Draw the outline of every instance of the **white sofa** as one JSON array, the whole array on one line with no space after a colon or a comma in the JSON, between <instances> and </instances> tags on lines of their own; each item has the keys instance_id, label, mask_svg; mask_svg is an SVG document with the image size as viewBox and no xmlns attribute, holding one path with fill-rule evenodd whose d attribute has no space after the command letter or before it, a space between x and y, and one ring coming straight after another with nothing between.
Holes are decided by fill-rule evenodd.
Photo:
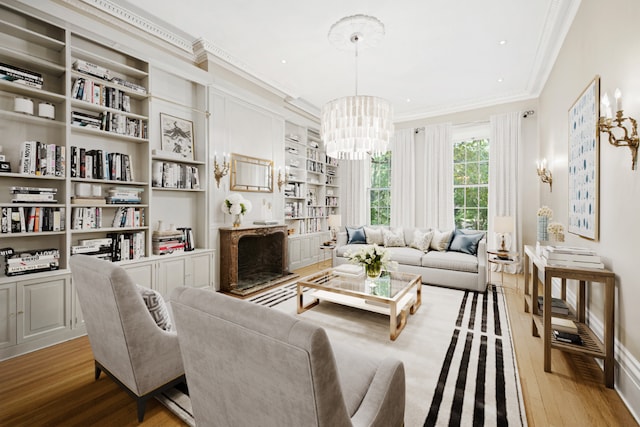
<instances>
[{"instance_id":1,"label":"white sofa","mask_svg":"<svg viewBox=\"0 0 640 427\"><path fill-rule=\"evenodd\" d=\"M446 251L430 250L426 252L410 247L416 228L403 228L405 247L387 247L392 259L398 263L398 271L422 275L422 283L482 292L486 291L486 236L478 242L476 255L454 251L444 250ZM357 243L347 244L347 231L340 231L337 237L336 247L333 253L333 267L350 262L344 254L361 249L364 243ZM465 234L476 234L482 232L474 230L457 230ZM389 229L389 227L379 226L371 226L377 228ZM423 232L429 229L418 229Z\"/></svg>"}]
</instances>

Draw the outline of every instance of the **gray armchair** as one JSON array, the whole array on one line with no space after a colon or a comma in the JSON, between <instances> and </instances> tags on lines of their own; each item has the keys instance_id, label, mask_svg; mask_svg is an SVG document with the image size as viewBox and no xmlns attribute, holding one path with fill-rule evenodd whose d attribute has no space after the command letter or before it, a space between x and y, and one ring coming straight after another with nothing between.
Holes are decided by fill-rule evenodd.
<instances>
[{"instance_id":1,"label":"gray armchair","mask_svg":"<svg viewBox=\"0 0 640 427\"><path fill-rule=\"evenodd\" d=\"M324 329L311 323L275 310L207 290L191 288L180 288L173 291L171 301L179 337L195 420L198 426L259 426L264 427L305 426L328 427L353 426L391 427L403 425L405 405L405 378L403 362L355 352L351 348L330 343Z\"/></svg>"},{"instance_id":2,"label":"gray armchair","mask_svg":"<svg viewBox=\"0 0 640 427\"><path fill-rule=\"evenodd\" d=\"M138 420L143 421L146 402L149 398L184 381L185 377L176 330L169 332L159 328L149 312L136 286L131 280L126 271L113 263L82 255L73 255L70 260L72 279L77 291L95 361L95 380L104 372L137 400Z\"/></svg>"}]
</instances>

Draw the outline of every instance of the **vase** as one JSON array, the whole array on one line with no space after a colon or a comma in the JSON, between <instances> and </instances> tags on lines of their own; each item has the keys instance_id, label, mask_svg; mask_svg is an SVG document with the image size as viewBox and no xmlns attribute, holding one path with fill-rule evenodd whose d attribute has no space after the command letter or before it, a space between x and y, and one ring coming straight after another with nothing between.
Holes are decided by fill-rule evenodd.
<instances>
[{"instance_id":1,"label":"vase","mask_svg":"<svg viewBox=\"0 0 640 427\"><path fill-rule=\"evenodd\" d=\"M374 265L366 264L365 267L366 274L369 279L377 279L381 274L382 270L382 266L380 265Z\"/></svg>"},{"instance_id":2,"label":"vase","mask_svg":"<svg viewBox=\"0 0 640 427\"><path fill-rule=\"evenodd\" d=\"M236 228L241 226L242 218L242 214L235 214L233 223L233 227L235 227Z\"/></svg>"},{"instance_id":3,"label":"vase","mask_svg":"<svg viewBox=\"0 0 640 427\"><path fill-rule=\"evenodd\" d=\"M543 242L547 241L549 240L547 227L548 227L548 217L544 216L538 216L537 219L538 219L537 230L537 240Z\"/></svg>"}]
</instances>

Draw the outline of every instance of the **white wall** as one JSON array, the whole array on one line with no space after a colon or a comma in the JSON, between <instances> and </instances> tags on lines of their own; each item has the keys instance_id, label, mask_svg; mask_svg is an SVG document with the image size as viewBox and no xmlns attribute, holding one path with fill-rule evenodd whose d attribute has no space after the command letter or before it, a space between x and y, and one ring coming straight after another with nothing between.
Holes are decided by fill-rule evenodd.
<instances>
[{"instance_id":1,"label":"white wall","mask_svg":"<svg viewBox=\"0 0 640 427\"><path fill-rule=\"evenodd\" d=\"M640 38L637 32L640 15L640 3L636 0L583 0L548 80L539 98L540 156L548 158L553 175L553 193L540 189L540 202L551 207L554 212L554 220L566 225L568 220L568 179L567 170L568 136L568 110L595 75L601 75L601 92L608 91L611 98L616 86L623 91L625 116L640 117ZM616 148L610 145L605 137L601 136L600 151L600 241L593 241L567 234L567 244L593 248L602 256L607 267L616 273L615 329L617 370L616 375L616 386L635 414L640 413L639 381L640 335L640 312L637 305L640 300L640 289L636 267L637 242L640 238L640 231L633 221L640 213L640 171L631 169L631 157L629 148ZM601 333L601 325L603 302L601 286L592 284L589 298L590 320L594 328Z\"/></svg>"}]
</instances>

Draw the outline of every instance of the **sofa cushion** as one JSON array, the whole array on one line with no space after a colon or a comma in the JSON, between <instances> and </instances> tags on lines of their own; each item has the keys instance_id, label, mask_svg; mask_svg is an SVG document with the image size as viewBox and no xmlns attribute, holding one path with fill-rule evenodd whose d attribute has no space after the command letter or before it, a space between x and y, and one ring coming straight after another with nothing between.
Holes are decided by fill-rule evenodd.
<instances>
[{"instance_id":1,"label":"sofa cushion","mask_svg":"<svg viewBox=\"0 0 640 427\"><path fill-rule=\"evenodd\" d=\"M412 241L409 246L416 249L426 252L429 250L430 244L433 237L433 231L424 231L418 229L414 230Z\"/></svg>"},{"instance_id":2,"label":"sofa cushion","mask_svg":"<svg viewBox=\"0 0 640 427\"><path fill-rule=\"evenodd\" d=\"M166 331L172 331L173 328L168 310L164 300L161 294L153 289L147 288L137 284L136 286L150 314L158 326L160 328Z\"/></svg>"},{"instance_id":3,"label":"sofa cushion","mask_svg":"<svg viewBox=\"0 0 640 427\"><path fill-rule=\"evenodd\" d=\"M398 226L398 228L387 230L383 230L383 238L385 247L402 247L406 246L404 236L404 232L402 228Z\"/></svg>"},{"instance_id":4,"label":"sofa cushion","mask_svg":"<svg viewBox=\"0 0 640 427\"><path fill-rule=\"evenodd\" d=\"M462 230L456 229L450 243L448 251L455 251L465 253L472 255L476 255L479 241L485 236L485 232L473 233Z\"/></svg>"},{"instance_id":5,"label":"sofa cushion","mask_svg":"<svg viewBox=\"0 0 640 427\"><path fill-rule=\"evenodd\" d=\"M346 229L348 238L347 241L348 244L366 244L366 238L364 230L364 227L351 227L347 226Z\"/></svg>"},{"instance_id":6,"label":"sofa cushion","mask_svg":"<svg viewBox=\"0 0 640 427\"><path fill-rule=\"evenodd\" d=\"M449 270L454 270L466 272L477 273L478 271L478 259L476 256L458 252L452 252L430 251L422 256L421 265L425 267Z\"/></svg>"},{"instance_id":7,"label":"sofa cushion","mask_svg":"<svg viewBox=\"0 0 640 427\"><path fill-rule=\"evenodd\" d=\"M365 235L367 244L376 244L381 246L384 245L383 232L383 228L370 227L364 226Z\"/></svg>"},{"instance_id":8,"label":"sofa cushion","mask_svg":"<svg viewBox=\"0 0 640 427\"><path fill-rule=\"evenodd\" d=\"M430 244L430 248L434 250L441 251L446 251L449 246L450 241L454 230L445 231L433 230L434 234Z\"/></svg>"},{"instance_id":9,"label":"sofa cushion","mask_svg":"<svg viewBox=\"0 0 640 427\"><path fill-rule=\"evenodd\" d=\"M399 264L421 266L422 262L422 257L424 254L424 252L420 250L408 247L391 247L386 249L390 256L391 261L395 261Z\"/></svg>"}]
</instances>

